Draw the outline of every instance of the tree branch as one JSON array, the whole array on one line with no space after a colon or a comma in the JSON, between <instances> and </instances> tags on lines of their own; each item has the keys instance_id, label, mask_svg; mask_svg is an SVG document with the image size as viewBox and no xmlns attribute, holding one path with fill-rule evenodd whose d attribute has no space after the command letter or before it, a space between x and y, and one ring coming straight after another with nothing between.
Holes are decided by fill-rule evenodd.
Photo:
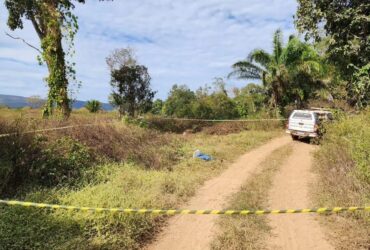
<instances>
[{"instance_id":1,"label":"tree branch","mask_svg":"<svg viewBox=\"0 0 370 250\"><path fill-rule=\"evenodd\" d=\"M5 33L6 35L11 38L16 40L20 40L27 45L32 48L39 52L41 55L42 53L42 51L38 48L32 45L26 41L22 38L18 37L15 37L6 32Z\"/></svg>"},{"instance_id":2,"label":"tree branch","mask_svg":"<svg viewBox=\"0 0 370 250\"><path fill-rule=\"evenodd\" d=\"M34 16L32 15L30 15L30 18L33 25L35 29L37 34L38 34L38 35L41 40L44 36L44 34L40 28L40 26L37 22Z\"/></svg>"}]
</instances>

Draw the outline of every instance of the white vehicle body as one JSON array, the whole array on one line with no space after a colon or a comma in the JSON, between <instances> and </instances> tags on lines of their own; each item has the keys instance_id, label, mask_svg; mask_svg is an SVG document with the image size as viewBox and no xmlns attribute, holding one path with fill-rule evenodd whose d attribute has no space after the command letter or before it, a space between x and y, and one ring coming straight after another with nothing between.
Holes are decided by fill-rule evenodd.
<instances>
[{"instance_id":1,"label":"white vehicle body","mask_svg":"<svg viewBox=\"0 0 370 250\"><path fill-rule=\"evenodd\" d=\"M286 133L288 133L292 135L293 139L307 137L313 138L318 137L318 125L320 121L318 113L322 113L324 111L304 110L294 110L290 116L288 121Z\"/></svg>"}]
</instances>

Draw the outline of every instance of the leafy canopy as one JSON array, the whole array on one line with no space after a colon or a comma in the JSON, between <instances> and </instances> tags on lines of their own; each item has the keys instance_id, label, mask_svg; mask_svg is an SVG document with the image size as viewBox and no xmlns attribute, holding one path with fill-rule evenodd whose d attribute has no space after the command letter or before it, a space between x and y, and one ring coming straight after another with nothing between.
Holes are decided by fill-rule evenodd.
<instances>
[{"instance_id":1,"label":"leafy canopy","mask_svg":"<svg viewBox=\"0 0 370 250\"><path fill-rule=\"evenodd\" d=\"M322 77L323 71L322 60L314 48L308 44L301 42L298 38L291 36L288 43L284 46L282 34L281 30L277 30L273 36L273 49L272 53L259 49L255 49L248 55L247 59L237 62L232 66L233 70L228 77L236 77L242 79L258 79L262 80L263 84L270 98L269 102L272 107L283 107L289 103L296 102L301 105L314 95L315 90L323 87L323 83L318 80Z\"/></svg>"},{"instance_id":2,"label":"leafy canopy","mask_svg":"<svg viewBox=\"0 0 370 250\"><path fill-rule=\"evenodd\" d=\"M339 65L347 77L351 77L351 75L355 69L347 66L352 64L358 67L362 67L369 63L370 53L370 40L369 36L370 24L370 2L362 0L298 0L298 7L296 19L296 24L300 31L306 34L307 39L312 38L319 42L324 37L329 37L328 53L330 58Z\"/></svg>"},{"instance_id":3,"label":"leafy canopy","mask_svg":"<svg viewBox=\"0 0 370 250\"><path fill-rule=\"evenodd\" d=\"M141 65L129 66L122 65L120 69L111 71L111 79L112 93L110 98L111 102L114 106L119 107L120 115L128 114L129 116L133 117L137 114L142 113L147 111L151 108L152 102L155 92L151 90L150 84L151 78L146 67Z\"/></svg>"}]
</instances>

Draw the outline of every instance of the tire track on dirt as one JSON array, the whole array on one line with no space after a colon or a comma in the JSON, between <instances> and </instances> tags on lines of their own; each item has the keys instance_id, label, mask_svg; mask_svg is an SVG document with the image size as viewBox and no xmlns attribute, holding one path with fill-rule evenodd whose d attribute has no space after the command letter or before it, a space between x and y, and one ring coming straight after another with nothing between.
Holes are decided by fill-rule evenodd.
<instances>
[{"instance_id":1,"label":"tire track on dirt","mask_svg":"<svg viewBox=\"0 0 370 250\"><path fill-rule=\"evenodd\" d=\"M280 172L276 175L269 197L271 209L304 208L310 207L309 194L309 186L313 184L315 177L311 171L312 161L312 154L317 146L310 145L302 142L294 142L293 151L291 155L282 167ZM286 250L309 249L322 249L329 250L333 248L325 239L319 224L315 219L315 214L283 214L281 215L273 215L269 216L273 234L269 242L270 249L282 249Z\"/></svg>"},{"instance_id":2,"label":"tire track on dirt","mask_svg":"<svg viewBox=\"0 0 370 250\"><path fill-rule=\"evenodd\" d=\"M188 209L223 209L226 202L229 196L239 191L241 187L252 173L257 170L260 163L270 154L275 150L291 142L290 137L284 136L272 140L262 146L247 153L241 157L219 176L206 182L203 187L199 189L194 197L184 207ZM169 220L168 225L151 245L146 248L149 250L170 250L177 249L181 250L190 249L194 250L199 249L208 249L211 242L216 231L217 223L216 225L217 216L209 215L205 216L193 215L178 215Z\"/></svg>"}]
</instances>

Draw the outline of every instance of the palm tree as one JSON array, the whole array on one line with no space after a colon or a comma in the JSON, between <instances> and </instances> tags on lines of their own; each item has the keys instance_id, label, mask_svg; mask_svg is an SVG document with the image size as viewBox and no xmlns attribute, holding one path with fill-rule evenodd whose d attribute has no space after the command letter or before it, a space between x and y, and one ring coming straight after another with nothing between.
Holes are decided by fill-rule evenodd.
<instances>
[{"instance_id":1,"label":"palm tree","mask_svg":"<svg viewBox=\"0 0 370 250\"><path fill-rule=\"evenodd\" d=\"M290 99L295 98L295 101L301 102L309 97L308 90L311 91L307 86L303 86L314 82L316 87L323 84L315 79L320 79L322 73L321 58L311 45L301 42L298 38L291 36L287 45L284 47L282 35L282 31L278 29L274 34L273 39L273 50L271 54L261 49L257 49L252 51L245 60L237 62L232 66L233 70L228 77L236 77L240 79L257 79L262 80L263 85L266 89L270 96L269 105L274 108L282 107L293 100Z\"/></svg>"}]
</instances>

